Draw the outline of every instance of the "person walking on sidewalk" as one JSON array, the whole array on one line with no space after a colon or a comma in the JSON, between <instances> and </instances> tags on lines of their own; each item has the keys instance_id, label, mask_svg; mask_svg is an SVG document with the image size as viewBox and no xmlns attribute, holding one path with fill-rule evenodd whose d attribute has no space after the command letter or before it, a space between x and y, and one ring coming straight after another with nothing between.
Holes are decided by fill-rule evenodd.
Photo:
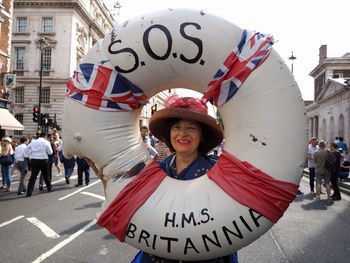
<instances>
[{"instance_id":1,"label":"person walking on sidewalk","mask_svg":"<svg viewBox=\"0 0 350 263\"><path fill-rule=\"evenodd\" d=\"M27 192L26 196L29 197L31 196L34 189L35 183L39 172L41 172L45 182L48 192L51 192L53 190L51 184L48 173L48 168L49 162L48 157L53 153L50 142L47 139L47 134L42 132L37 140L33 140L25 149L26 154L31 158L32 173L29 180Z\"/></svg>"},{"instance_id":2,"label":"person walking on sidewalk","mask_svg":"<svg viewBox=\"0 0 350 263\"><path fill-rule=\"evenodd\" d=\"M28 172L28 156L25 152L25 148L26 148L29 141L26 137L22 137L20 140L20 145L16 147L15 156L16 166L20 173L19 186L17 191L17 195L23 195L26 191L25 183L25 178Z\"/></svg>"},{"instance_id":3,"label":"person walking on sidewalk","mask_svg":"<svg viewBox=\"0 0 350 263\"><path fill-rule=\"evenodd\" d=\"M331 189L330 188L330 179L331 175L329 171L326 169L326 165L325 165L327 157L328 151L327 153L326 145L325 141L321 140L319 143L319 150L315 152L314 156L314 160L316 165L315 169L316 179L316 189L317 191L316 196L316 200L320 201L321 188L322 182L323 180L326 187L326 189L328 200L331 200L330 193Z\"/></svg>"},{"instance_id":4,"label":"person walking on sidewalk","mask_svg":"<svg viewBox=\"0 0 350 263\"><path fill-rule=\"evenodd\" d=\"M75 186L75 187L82 186L83 182L83 173L85 173L85 184L88 185L89 185L90 179L90 169L89 165L85 159L77 157L77 162L78 182Z\"/></svg>"},{"instance_id":5,"label":"person walking on sidewalk","mask_svg":"<svg viewBox=\"0 0 350 263\"><path fill-rule=\"evenodd\" d=\"M336 200L341 200L341 196L338 185L338 174L340 170L341 160L341 155L337 150L337 144L335 143L331 143L329 148L333 155L335 156L336 160L336 166L334 170L331 174L331 182L333 189L334 192L332 196L331 196L333 200L338 201Z\"/></svg>"},{"instance_id":6,"label":"person walking on sidewalk","mask_svg":"<svg viewBox=\"0 0 350 263\"><path fill-rule=\"evenodd\" d=\"M307 157L309 173L309 178L310 192L313 194L315 194L314 189L315 182L314 184L315 178L315 167L316 165L313 159L315 153L318 149L318 141L314 136L312 139L311 137L310 143L308 149L308 153Z\"/></svg>"},{"instance_id":7,"label":"person walking on sidewalk","mask_svg":"<svg viewBox=\"0 0 350 263\"><path fill-rule=\"evenodd\" d=\"M3 186L0 192L10 192L11 190L11 184L12 180L11 175L11 168L13 164L13 159L12 159L14 152L11 144L12 140L10 137L5 137L3 138L2 139L2 145L0 155L2 157L6 157L6 158L8 162L6 163L2 163L1 166L2 182Z\"/></svg>"},{"instance_id":8,"label":"person walking on sidewalk","mask_svg":"<svg viewBox=\"0 0 350 263\"><path fill-rule=\"evenodd\" d=\"M48 140L51 146L53 152L52 154L48 156L49 165L48 166L48 176L51 183L52 181L52 172L53 160L56 154L56 150L55 145L52 141L52 137L51 134L48 134L47 136L47 140ZM39 190L42 191L43 189L43 177L44 176L40 175L39 184Z\"/></svg>"},{"instance_id":9,"label":"person walking on sidewalk","mask_svg":"<svg viewBox=\"0 0 350 263\"><path fill-rule=\"evenodd\" d=\"M53 159L53 163L54 163L57 170L57 175L55 176L61 176L61 169L59 163L59 158L60 146L62 143L62 141L54 134L52 134L52 140L55 146L56 153Z\"/></svg>"}]
</instances>

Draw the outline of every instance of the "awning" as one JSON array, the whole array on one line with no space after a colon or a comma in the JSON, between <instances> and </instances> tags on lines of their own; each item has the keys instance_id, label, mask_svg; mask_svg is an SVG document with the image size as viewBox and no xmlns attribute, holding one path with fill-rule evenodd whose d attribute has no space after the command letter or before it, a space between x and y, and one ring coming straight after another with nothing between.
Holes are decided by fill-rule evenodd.
<instances>
[{"instance_id":1,"label":"awning","mask_svg":"<svg viewBox=\"0 0 350 263\"><path fill-rule=\"evenodd\" d=\"M0 128L6 130L24 130L24 126L6 109L0 108Z\"/></svg>"}]
</instances>

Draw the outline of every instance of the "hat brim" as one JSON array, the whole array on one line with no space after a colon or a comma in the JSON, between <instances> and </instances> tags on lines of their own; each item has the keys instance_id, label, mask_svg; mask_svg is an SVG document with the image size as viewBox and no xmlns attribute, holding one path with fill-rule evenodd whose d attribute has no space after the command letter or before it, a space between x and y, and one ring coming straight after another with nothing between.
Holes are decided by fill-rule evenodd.
<instances>
[{"instance_id":1,"label":"hat brim","mask_svg":"<svg viewBox=\"0 0 350 263\"><path fill-rule=\"evenodd\" d=\"M156 112L151 118L149 124L149 128L152 134L157 138L163 141L167 144L171 144L167 140L165 134L168 121L172 118L187 119L198 122L205 126L205 131L201 133L204 137L203 143L207 149L209 151L220 144L223 139L223 131L220 124L216 119L205 113L200 112L196 111L186 108L166 108Z\"/></svg>"}]
</instances>

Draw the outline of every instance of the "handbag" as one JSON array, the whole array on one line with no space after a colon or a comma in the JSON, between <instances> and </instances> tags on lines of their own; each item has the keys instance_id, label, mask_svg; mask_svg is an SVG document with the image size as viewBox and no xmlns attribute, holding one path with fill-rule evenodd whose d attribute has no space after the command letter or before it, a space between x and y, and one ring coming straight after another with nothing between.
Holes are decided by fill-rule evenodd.
<instances>
[{"instance_id":1,"label":"handbag","mask_svg":"<svg viewBox=\"0 0 350 263\"><path fill-rule=\"evenodd\" d=\"M13 164L14 161L11 155L10 154L6 156L1 156L0 159L0 164L5 165L9 165Z\"/></svg>"}]
</instances>

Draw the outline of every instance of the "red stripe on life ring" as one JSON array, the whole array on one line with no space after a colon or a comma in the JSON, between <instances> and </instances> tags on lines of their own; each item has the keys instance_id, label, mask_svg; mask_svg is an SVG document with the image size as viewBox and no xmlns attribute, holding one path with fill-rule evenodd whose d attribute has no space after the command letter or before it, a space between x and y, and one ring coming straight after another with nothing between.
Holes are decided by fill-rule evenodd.
<instances>
[{"instance_id":1,"label":"red stripe on life ring","mask_svg":"<svg viewBox=\"0 0 350 263\"><path fill-rule=\"evenodd\" d=\"M114 235L122 242L124 241L128 225L131 218L138 208L143 205L156 189L167 175L154 160L153 162L143 169L131 182L126 185L109 206L106 210L99 218L97 224L108 229L108 231Z\"/></svg>"},{"instance_id":2,"label":"red stripe on life ring","mask_svg":"<svg viewBox=\"0 0 350 263\"><path fill-rule=\"evenodd\" d=\"M266 174L249 163L240 161L240 160L231 154L224 150L220 156L219 160L207 174L209 178L217 184L229 195L238 202L254 210L275 223L282 217L289 205L295 198L299 185L288 182L278 180Z\"/></svg>"},{"instance_id":3,"label":"red stripe on life ring","mask_svg":"<svg viewBox=\"0 0 350 263\"><path fill-rule=\"evenodd\" d=\"M276 223L294 199L299 186L295 184L274 179L270 176L264 173L247 162L243 162L224 150L218 161L208 173L208 177L221 187L226 193L238 202L254 210L270 220ZM122 242L124 241L128 225L131 218L138 208L142 206L157 188L167 175L154 160L151 164L146 167L128 184L121 191L98 220L97 224L107 229Z\"/></svg>"}]
</instances>

